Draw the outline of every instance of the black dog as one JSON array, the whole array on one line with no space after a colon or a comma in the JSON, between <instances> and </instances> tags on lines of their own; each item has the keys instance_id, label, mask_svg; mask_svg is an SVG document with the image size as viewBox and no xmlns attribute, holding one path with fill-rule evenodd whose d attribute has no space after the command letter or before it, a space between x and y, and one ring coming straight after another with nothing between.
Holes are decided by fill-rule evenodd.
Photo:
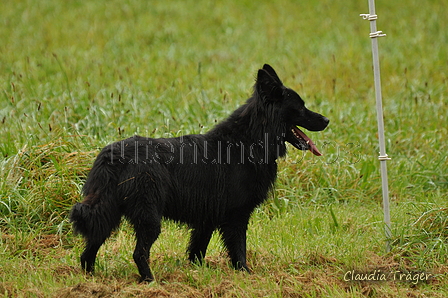
<instances>
[{"instance_id":1,"label":"black dog","mask_svg":"<svg viewBox=\"0 0 448 298\"><path fill-rule=\"evenodd\" d=\"M277 167L276 159L286 154L286 141L299 150L309 150L316 155L322 155L313 143L297 126L303 127L311 131L321 131L330 123L327 118L305 108L304 102L296 92L284 86L271 66L265 65L258 73L252 97L223 121L206 134L164 139L154 139L137 136L108 145L98 155L83 187L84 202L73 205L70 216L75 231L83 235L87 245L81 256L81 266L88 272L92 272L98 249L119 225L123 214L134 227L137 241L133 257L137 265L142 281L152 281L153 277L148 264L150 249L161 231L161 219L165 218L188 224L192 231L188 251L189 260L201 262L205 256L207 247L214 230L218 230L235 268L249 271L246 262L246 232L249 219L253 210L265 200L276 179Z\"/></svg>"}]
</instances>

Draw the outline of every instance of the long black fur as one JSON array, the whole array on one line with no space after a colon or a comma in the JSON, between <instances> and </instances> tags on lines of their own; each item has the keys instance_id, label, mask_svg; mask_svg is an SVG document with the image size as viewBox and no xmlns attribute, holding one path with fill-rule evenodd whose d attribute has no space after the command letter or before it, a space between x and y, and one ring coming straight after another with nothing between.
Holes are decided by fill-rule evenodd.
<instances>
[{"instance_id":1,"label":"long black fur","mask_svg":"<svg viewBox=\"0 0 448 298\"><path fill-rule=\"evenodd\" d=\"M265 200L276 179L277 167L276 159L286 154L285 140L300 150L309 149L308 144L294 137L291 131L292 126L301 126L314 131L323 130L328 124L328 119L305 108L303 101L297 93L283 85L272 67L265 65L258 73L252 97L223 121L206 134L188 135L176 138L156 139L135 136L106 146L98 155L83 187L84 201L73 206L70 216L75 231L83 235L87 245L81 256L81 266L88 272L93 272L97 251L118 225L124 215L134 227L137 241L133 256L143 281L152 281L153 277L148 264L150 248L161 232L161 219L165 218L188 224L192 231L188 251L188 259L202 262L213 231L218 230L235 268L249 271L246 262L246 232L249 219L253 210Z\"/></svg>"}]
</instances>

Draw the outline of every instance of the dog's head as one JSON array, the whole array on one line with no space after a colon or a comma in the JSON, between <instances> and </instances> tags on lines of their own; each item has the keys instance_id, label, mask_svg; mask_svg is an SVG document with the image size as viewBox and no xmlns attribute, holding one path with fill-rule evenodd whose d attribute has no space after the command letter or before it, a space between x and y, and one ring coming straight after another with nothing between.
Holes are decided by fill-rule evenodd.
<instances>
[{"instance_id":1,"label":"dog's head","mask_svg":"<svg viewBox=\"0 0 448 298\"><path fill-rule=\"evenodd\" d=\"M296 92L289 88L285 87L272 67L266 64L258 72L255 86L255 90L262 101L274 107L276 111L275 116L280 117L280 121L286 126L285 140L291 144L296 148L300 150L309 150L314 154L318 156L322 155L309 137L301 130L297 127L299 126L311 131L320 131L325 129L329 123L329 119L319 114L307 109L303 100Z\"/></svg>"}]
</instances>

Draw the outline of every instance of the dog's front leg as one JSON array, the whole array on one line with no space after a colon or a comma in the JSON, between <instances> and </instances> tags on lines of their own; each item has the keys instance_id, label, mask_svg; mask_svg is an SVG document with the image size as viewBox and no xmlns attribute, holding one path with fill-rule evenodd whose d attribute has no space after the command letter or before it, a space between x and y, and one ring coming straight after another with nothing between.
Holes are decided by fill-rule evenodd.
<instances>
[{"instance_id":1,"label":"dog's front leg","mask_svg":"<svg viewBox=\"0 0 448 298\"><path fill-rule=\"evenodd\" d=\"M248 223L248 219L243 221L239 218L236 222L229 222L221 226L220 229L225 247L227 248L233 267L238 270L242 270L246 271L250 273L250 269L248 267L246 263L246 232Z\"/></svg>"},{"instance_id":2,"label":"dog's front leg","mask_svg":"<svg viewBox=\"0 0 448 298\"><path fill-rule=\"evenodd\" d=\"M211 225L207 226L204 225L203 227L197 227L192 229L190 241L188 249L188 257L191 262L199 262L201 265L206 253L207 247L209 243L214 229Z\"/></svg>"}]
</instances>

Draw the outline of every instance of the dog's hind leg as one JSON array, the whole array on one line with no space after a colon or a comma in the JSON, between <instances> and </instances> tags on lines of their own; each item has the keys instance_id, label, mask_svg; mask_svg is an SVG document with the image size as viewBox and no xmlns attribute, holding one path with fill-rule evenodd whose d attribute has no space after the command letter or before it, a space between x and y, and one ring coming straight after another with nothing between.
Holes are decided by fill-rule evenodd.
<instances>
[{"instance_id":1,"label":"dog's hind leg","mask_svg":"<svg viewBox=\"0 0 448 298\"><path fill-rule=\"evenodd\" d=\"M246 232L248 223L248 219L241 219L243 218L234 217L233 220L228 220L225 224L221 225L220 230L224 244L228 251L232 264L235 269L251 272L247 266L246 261Z\"/></svg>"},{"instance_id":2,"label":"dog's hind leg","mask_svg":"<svg viewBox=\"0 0 448 298\"><path fill-rule=\"evenodd\" d=\"M161 218L157 216L145 219L141 218L136 218L136 220L132 222L134 226L137 241L135 249L133 255L134 260L138 268L139 273L141 277L140 282L150 282L154 280L154 278L151 272L149 265L149 259L150 251L151 247L158 237L161 231Z\"/></svg>"},{"instance_id":3,"label":"dog's hind leg","mask_svg":"<svg viewBox=\"0 0 448 298\"><path fill-rule=\"evenodd\" d=\"M80 258L81 262L81 266L85 271L89 273L93 273L94 269L95 260L96 260L97 253L99 249L106 239L107 237L106 238L97 240L87 239L86 247L82 254Z\"/></svg>"},{"instance_id":4,"label":"dog's hind leg","mask_svg":"<svg viewBox=\"0 0 448 298\"><path fill-rule=\"evenodd\" d=\"M81 255L80 259L82 268L87 272L92 273L94 270L94 266L97 253L99 249L104 242L110 235L113 230L120 224L121 214L115 206L110 204L97 204L94 206L90 206L83 203L78 203L73 206L70 215L70 219L73 223L76 232L80 233L84 236L86 244L85 249Z\"/></svg>"},{"instance_id":5,"label":"dog's hind leg","mask_svg":"<svg viewBox=\"0 0 448 298\"><path fill-rule=\"evenodd\" d=\"M190 241L188 249L188 258L190 262L194 262L198 261L201 264L206 253L207 247L210 241L214 228L211 226L207 227L196 227L192 229Z\"/></svg>"}]
</instances>

